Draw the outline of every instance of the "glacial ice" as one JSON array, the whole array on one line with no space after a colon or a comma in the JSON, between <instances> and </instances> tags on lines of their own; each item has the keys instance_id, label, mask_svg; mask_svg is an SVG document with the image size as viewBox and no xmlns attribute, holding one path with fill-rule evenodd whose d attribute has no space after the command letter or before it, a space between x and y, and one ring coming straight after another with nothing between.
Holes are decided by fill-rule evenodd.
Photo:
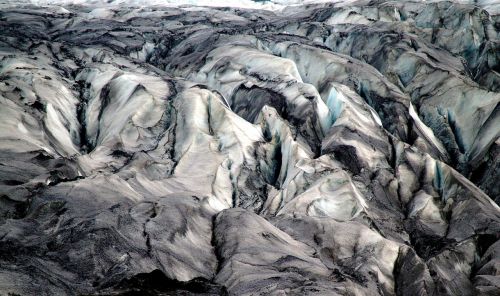
<instances>
[{"instance_id":1,"label":"glacial ice","mask_svg":"<svg viewBox=\"0 0 500 296\"><path fill-rule=\"evenodd\" d=\"M138 292L146 294L225 295L493 295L499 294L500 230L500 177L499 6L493 1L308 1L274 1L264 4L246 1L247 8L182 5L166 1L97 1L25 1L0 3L0 232L0 293L23 295L114 295Z\"/></svg>"}]
</instances>

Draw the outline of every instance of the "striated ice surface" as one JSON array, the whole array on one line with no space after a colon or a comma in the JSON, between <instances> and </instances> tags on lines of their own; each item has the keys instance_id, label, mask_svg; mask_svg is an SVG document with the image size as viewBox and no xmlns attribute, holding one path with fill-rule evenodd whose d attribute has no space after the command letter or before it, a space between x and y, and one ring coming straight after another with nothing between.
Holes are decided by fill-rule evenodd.
<instances>
[{"instance_id":1,"label":"striated ice surface","mask_svg":"<svg viewBox=\"0 0 500 296\"><path fill-rule=\"evenodd\" d=\"M500 295L500 280L500 7L497 1L259 1L25 0L0 2L0 295Z\"/></svg>"}]
</instances>

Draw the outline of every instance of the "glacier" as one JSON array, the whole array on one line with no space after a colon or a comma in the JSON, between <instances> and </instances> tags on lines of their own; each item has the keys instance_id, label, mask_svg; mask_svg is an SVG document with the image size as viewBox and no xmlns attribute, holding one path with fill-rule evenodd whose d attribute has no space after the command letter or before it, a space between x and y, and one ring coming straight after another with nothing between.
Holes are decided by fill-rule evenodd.
<instances>
[{"instance_id":1,"label":"glacier","mask_svg":"<svg viewBox=\"0 0 500 296\"><path fill-rule=\"evenodd\" d=\"M32 0L0 1L0 295L500 295L500 13L498 1L399 1L377 0L329 1L252 1Z\"/></svg>"}]
</instances>

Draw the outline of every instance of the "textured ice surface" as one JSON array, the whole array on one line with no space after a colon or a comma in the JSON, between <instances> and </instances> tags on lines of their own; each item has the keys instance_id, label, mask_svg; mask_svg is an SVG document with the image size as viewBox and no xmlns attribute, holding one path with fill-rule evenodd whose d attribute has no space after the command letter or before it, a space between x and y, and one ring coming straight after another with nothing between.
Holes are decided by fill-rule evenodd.
<instances>
[{"instance_id":1,"label":"textured ice surface","mask_svg":"<svg viewBox=\"0 0 500 296\"><path fill-rule=\"evenodd\" d=\"M494 1L237 1L84 1L0 1L0 294L12 295L356 295L498 295L500 291L500 145L499 4Z\"/></svg>"}]
</instances>

